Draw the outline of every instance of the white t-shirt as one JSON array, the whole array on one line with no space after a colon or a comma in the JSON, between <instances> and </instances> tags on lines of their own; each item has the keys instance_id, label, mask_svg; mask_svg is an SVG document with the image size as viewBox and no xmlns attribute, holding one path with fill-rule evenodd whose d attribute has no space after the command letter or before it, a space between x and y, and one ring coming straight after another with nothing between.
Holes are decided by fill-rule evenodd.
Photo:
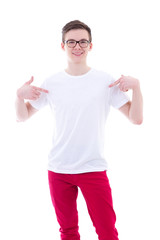
<instances>
[{"instance_id":1,"label":"white t-shirt","mask_svg":"<svg viewBox=\"0 0 160 240\"><path fill-rule=\"evenodd\" d=\"M109 89L109 84L116 80L105 72L92 69L84 75L78 76L72 76L63 71L52 76L44 81L41 87L49 90L49 94L42 93L40 98L35 101L30 101L31 105L38 110L49 104L55 118L55 125L52 148L49 154L48 170L59 173L66 173L71 174L89 172L102 171L107 169L107 163L104 154L105 124L109 112L110 106L117 108L119 108L130 100L128 96L118 89L118 85Z\"/></svg>"}]
</instances>

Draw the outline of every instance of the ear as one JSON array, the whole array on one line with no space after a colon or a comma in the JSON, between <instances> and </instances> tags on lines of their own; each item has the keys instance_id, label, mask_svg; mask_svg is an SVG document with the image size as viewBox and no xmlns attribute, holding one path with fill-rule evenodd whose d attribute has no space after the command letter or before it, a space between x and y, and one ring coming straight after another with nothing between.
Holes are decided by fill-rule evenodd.
<instances>
[{"instance_id":1,"label":"ear","mask_svg":"<svg viewBox=\"0 0 160 240\"><path fill-rule=\"evenodd\" d=\"M93 47L93 45L91 41L89 48L89 51L91 51Z\"/></svg>"},{"instance_id":2,"label":"ear","mask_svg":"<svg viewBox=\"0 0 160 240\"><path fill-rule=\"evenodd\" d=\"M66 51L65 50L65 45L62 41L61 46L62 50Z\"/></svg>"}]
</instances>

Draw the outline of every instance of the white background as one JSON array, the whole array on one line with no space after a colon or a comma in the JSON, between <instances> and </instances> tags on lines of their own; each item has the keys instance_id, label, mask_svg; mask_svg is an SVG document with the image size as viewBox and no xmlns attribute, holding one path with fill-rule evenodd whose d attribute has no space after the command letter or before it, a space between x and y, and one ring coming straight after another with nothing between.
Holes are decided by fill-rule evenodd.
<instances>
[{"instance_id":1,"label":"white background","mask_svg":"<svg viewBox=\"0 0 160 240\"><path fill-rule=\"evenodd\" d=\"M47 175L47 156L50 149L53 125L54 121L48 108L41 111L25 123L17 123L14 106L16 90L33 75L35 79L35 85L39 86L46 77L64 68L66 60L60 47L61 39L61 29L67 22L77 19L83 21L91 27L93 36L93 50L89 55L88 62L90 66L103 70L114 75L117 79L121 74L135 76L140 80L144 101L144 123L139 126L133 125L115 109L111 110L106 126L106 158L109 164L108 174L112 190L114 206L117 217L117 227L120 240L160 240L159 225L160 208L159 204L160 200L159 187L160 178L159 173L159 135L160 131L159 99L160 77L159 71L160 55L160 37L159 33L160 9L158 1L126 0L73 1L35 0L2 0L0 4L0 80L1 84L0 99L1 118L0 131L0 148L0 239L7 240L13 239L20 240L36 239L43 240L59 239L58 226L50 198ZM86 206L82 196L79 191L78 205L81 239L94 240L98 239L87 212Z\"/></svg>"}]
</instances>

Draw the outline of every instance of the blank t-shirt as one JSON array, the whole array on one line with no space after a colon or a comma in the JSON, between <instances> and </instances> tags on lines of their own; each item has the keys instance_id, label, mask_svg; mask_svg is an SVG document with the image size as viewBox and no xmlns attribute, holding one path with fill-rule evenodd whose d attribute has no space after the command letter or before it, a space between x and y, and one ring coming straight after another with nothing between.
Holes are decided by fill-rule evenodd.
<instances>
[{"instance_id":1,"label":"blank t-shirt","mask_svg":"<svg viewBox=\"0 0 160 240\"><path fill-rule=\"evenodd\" d=\"M49 105L53 113L55 120L55 124L52 147L48 157L48 170L59 173L65 173L72 174L107 170L107 162L104 155L105 126L110 107L119 108L129 101L128 96L123 92L119 90L118 85L109 89L109 85L116 80L113 77L106 73L92 68L86 74L78 76L73 76L68 74L64 71L55 74L44 81L41 87L46 88L49 92L48 94L42 93L39 99L35 101L30 101L31 105L38 110L47 105Z\"/></svg>"}]
</instances>

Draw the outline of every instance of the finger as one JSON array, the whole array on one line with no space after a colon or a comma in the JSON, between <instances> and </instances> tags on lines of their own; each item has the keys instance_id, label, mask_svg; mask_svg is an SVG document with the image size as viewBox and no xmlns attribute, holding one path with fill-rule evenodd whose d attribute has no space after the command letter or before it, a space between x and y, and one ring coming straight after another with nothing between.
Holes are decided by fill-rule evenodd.
<instances>
[{"instance_id":1,"label":"finger","mask_svg":"<svg viewBox=\"0 0 160 240\"><path fill-rule=\"evenodd\" d=\"M39 91L35 91L34 94L34 96L39 97L40 97L41 93Z\"/></svg>"},{"instance_id":2,"label":"finger","mask_svg":"<svg viewBox=\"0 0 160 240\"><path fill-rule=\"evenodd\" d=\"M33 75L30 80L25 83L26 84L30 85L34 80L34 79Z\"/></svg>"},{"instance_id":3,"label":"finger","mask_svg":"<svg viewBox=\"0 0 160 240\"><path fill-rule=\"evenodd\" d=\"M113 87L119 84L121 79L122 78L119 79L113 83L109 85L109 87Z\"/></svg>"},{"instance_id":4,"label":"finger","mask_svg":"<svg viewBox=\"0 0 160 240\"><path fill-rule=\"evenodd\" d=\"M127 85L123 83L119 85L119 89L124 92L127 92L128 90L127 86L125 86Z\"/></svg>"},{"instance_id":5,"label":"finger","mask_svg":"<svg viewBox=\"0 0 160 240\"><path fill-rule=\"evenodd\" d=\"M39 95L35 95L33 96L34 100L36 100L40 98L40 96Z\"/></svg>"},{"instance_id":6,"label":"finger","mask_svg":"<svg viewBox=\"0 0 160 240\"><path fill-rule=\"evenodd\" d=\"M37 100L40 96L40 94L36 93L35 93L31 96L32 100Z\"/></svg>"},{"instance_id":7,"label":"finger","mask_svg":"<svg viewBox=\"0 0 160 240\"><path fill-rule=\"evenodd\" d=\"M50 92L46 89L40 88L39 91L41 92L48 93Z\"/></svg>"},{"instance_id":8,"label":"finger","mask_svg":"<svg viewBox=\"0 0 160 240\"><path fill-rule=\"evenodd\" d=\"M129 90L127 89L124 88L120 89L121 91L126 92Z\"/></svg>"},{"instance_id":9,"label":"finger","mask_svg":"<svg viewBox=\"0 0 160 240\"><path fill-rule=\"evenodd\" d=\"M49 93L49 91L45 89L33 86L33 89L40 91L40 92Z\"/></svg>"},{"instance_id":10,"label":"finger","mask_svg":"<svg viewBox=\"0 0 160 240\"><path fill-rule=\"evenodd\" d=\"M29 100L34 100L34 101L38 99L39 98L35 96L33 97Z\"/></svg>"}]
</instances>

